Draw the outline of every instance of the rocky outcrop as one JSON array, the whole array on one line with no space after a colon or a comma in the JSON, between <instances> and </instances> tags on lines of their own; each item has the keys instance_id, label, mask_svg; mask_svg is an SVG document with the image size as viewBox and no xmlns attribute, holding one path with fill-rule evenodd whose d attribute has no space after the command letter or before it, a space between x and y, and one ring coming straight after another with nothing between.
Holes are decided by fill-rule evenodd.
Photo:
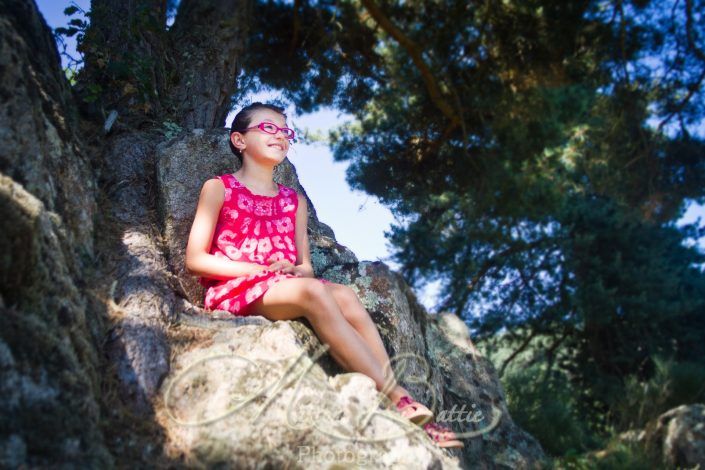
<instances>
[{"instance_id":1,"label":"rocky outcrop","mask_svg":"<svg viewBox=\"0 0 705 470\"><path fill-rule=\"evenodd\" d=\"M112 465L112 458L106 448L100 424L100 346L104 327L101 317L92 314L91 301L86 292L94 252L93 239L97 189L86 151L77 133L78 124L71 94L59 65L58 54L50 31L32 2L6 0L0 7L0 189L0 216L3 226L0 232L0 407L0 468L24 466L33 468L55 466L104 467Z\"/></svg>"},{"instance_id":2,"label":"rocky outcrop","mask_svg":"<svg viewBox=\"0 0 705 470\"><path fill-rule=\"evenodd\" d=\"M209 329L202 345L179 355L173 365L171 378L165 383L160 419L168 435L168 453L182 455L188 467L237 466L244 468L270 466L274 468L327 468L337 464L343 466L372 466L378 468L459 468L457 460L434 447L420 430L397 414L378 405L379 396L371 379L361 374L353 373L329 374L316 361L316 355L322 353L321 345L309 327L298 321L280 321L263 325L249 324L243 325L231 320Z\"/></svg>"},{"instance_id":3,"label":"rocky outcrop","mask_svg":"<svg viewBox=\"0 0 705 470\"><path fill-rule=\"evenodd\" d=\"M644 444L647 451L654 457L656 461L661 462L669 468L705 468L705 404L681 405L664 413L654 420L648 423L640 437L639 442Z\"/></svg>"},{"instance_id":4,"label":"rocky outcrop","mask_svg":"<svg viewBox=\"0 0 705 470\"><path fill-rule=\"evenodd\" d=\"M183 254L200 187L206 177L237 169L223 130L189 132L166 142L161 135L116 127L92 153L86 145L69 88L63 76L51 35L32 2L6 0L0 8L1 111L0 214L6 222L0 235L0 279L0 466L108 468L132 463L122 449L141 447L135 458L150 461L164 451L168 466L280 466L300 467L357 464L379 467L452 468L532 468L543 458L539 445L511 421L494 371L473 346L464 323L451 314L428 315L402 278L382 263L359 262L352 252L336 242L333 231L317 219L313 203L309 203L309 233L315 275L352 286L369 310L395 363L399 380L464 437L467 447L462 451L440 451L421 431L398 417L367 376L342 370L321 345L306 319L273 323L261 317L238 319L224 312L203 313L200 286L183 269ZM275 179L306 194L288 161L278 169ZM129 427L114 426L125 408L135 415ZM160 439L136 431L139 426L159 427Z\"/></svg>"},{"instance_id":5,"label":"rocky outcrop","mask_svg":"<svg viewBox=\"0 0 705 470\"><path fill-rule=\"evenodd\" d=\"M184 250L201 185L209 177L239 169L227 145L227 132L196 130L157 147L158 204L171 269L177 274L190 307L182 312L178 335L170 342L182 344L183 352L174 350L174 361L161 393L158 414L168 436L168 446L172 456L181 455L194 466L263 461L304 467L324 463L346 464L345 459L374 459L377 467L394 468L411 464L415 468L462 466L476 468L533 468L544 458L539 443L512 422L499 381L492 366L473 345L466 325L453 314L428 315L402 277L380 262L358 262L352 253L335 242L332 232L316 218L312 203L308 227L315 275L353 288L377 325L401 383L420 400L430 405L444 422L465 437L465 450L449 452L458 458L449 460L424 434L404 435L408 423L401 423L366 375L343 372L326 352L314 363L310 359L321 345L305 319L272 323L262 317L231 318L227 312L217 312L215 324L213 314L201 311L202 287L183 268ZM298 395L296 380L274 386L298 357L310 367ZM306 194L297 181L294 168L286 161L277 171L275 179ZM356 431L354 424L362 413L372 411L375 417ZM297 416L301 424L289 427L287 411ZM177 336L199 339L188 347ZM404 436L392 439L374 439L400 433ZM324 455L334 460L327 462L316 461ZM307 418L320 427L305 426Z\"/></svg>"},{"instance_id":6,"label":"rocky outcrop","mask_svg":"<svg viewBox=\"0 0 705 470\"><path fill-rule=\"evenodd\" d=\"M472 343L467 326L455 315L448 313L428 314L402 277L380 262L362 262L356 265L349 264L324 271L323 276L333 281L349 285L355 290L377 325L392 360L398 359L397 376L405 388L431 407L440 421L453 428L458 435L463 437L465 448L458 454L461 465L467 468L533 468L545 457L537 441L513 423L507 409L505 397L493 366Z\"/></svg>"},{"instance_id":7,"label":"rocky outcrop","mask_svg":"<svg viewBox=\"0 0 705 470\"><path fill-rule=\"evenodd\" d=\"M154 186L154 147L161 137L138 133L117 135L106 142L102 155L99 177L100 185L106 190L101 205L103 222L96 235L103 256L97 290L110 292L109 299L111 323L106 344L106 352L116 369L122 396L134 410L146 415L151 412L151 402L168 371L170 351L166 333L168 326L174 322L183 303L173 289L162 245L154 203L156 190Z\"/></svg>"}]
</instances>

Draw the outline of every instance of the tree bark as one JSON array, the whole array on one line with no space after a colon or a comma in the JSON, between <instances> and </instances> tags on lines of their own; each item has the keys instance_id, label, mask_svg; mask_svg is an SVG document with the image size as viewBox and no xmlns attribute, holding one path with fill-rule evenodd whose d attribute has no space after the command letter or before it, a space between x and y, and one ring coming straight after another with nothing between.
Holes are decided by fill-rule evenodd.
<instances>
[{"instance_id":1,"label":"tree bark","mask_svg":"<svg viewBox=\"0 0 705 470\"><path fill-rule=\"evenodd\" d=\"M170 29L166 29L166 3L162 0L141 0L130 2L115 0L93 0L92 23L81 47L85 54L85 67L81 74L83 94L89 96L98 84L102 114L109 109L117 109L122 122L134 128L147 125L156 126L170 120L185 129L222 127L231 105L231 97L236 89L240 58L246 48L252 4L251 0L185 0L180 3L175 21Z\"/></svg>"},{"instance_id":2,"label":"tree bark","mask_svg":"<svg viewBox=\"0 0 705 470\"><path fill-rule=\"evenodd\" d=\"M252 1L224 0L183 0L179 7L176 21L169 32L170 44L174 51L175 63L179 78L178 83L170 92L169 99L174 103L181 126L187 129L223 127L231 104L231 98L237 87L237 77L240 59L246 48L247 37L249 33L248 22L252 8Z\"/></svg>"},{"instance_id":3,"label":"tree bark","mask_svg":"<svg viewBox=\"0 0 705 470\"><path fill-rule=\"evenodd\" d=\"M83 42L79 47L84 53L84 66L79 75L80 88L84 96L95 103L105 115L107 109L118 109L122 121L139 117L143 114L158 116L168 111L164 101L169 89L170 55L164 44L166 21L166 0L91 0L91 22ZM129 110L138 111L131 116Z\"/></svg>"}]
</instances>

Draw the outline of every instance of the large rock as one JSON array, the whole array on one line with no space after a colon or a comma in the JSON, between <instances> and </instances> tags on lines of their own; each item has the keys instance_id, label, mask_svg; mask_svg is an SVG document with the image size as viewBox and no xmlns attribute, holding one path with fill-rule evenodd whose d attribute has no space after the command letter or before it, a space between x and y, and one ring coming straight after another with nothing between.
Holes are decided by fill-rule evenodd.
<instances>
[{"instance_id":1,"label":"large rock","mask_svg":"<svg viewBox=\"0 0 705 470\"><path fill-rule=\"evenodd\" d=\"M151 403L168 371L170 354L166 330L175 320L183 306L183 301L177 294L176 285L169 274L166 258L160 242L161 237L155 209L154 158L155 136L135 132L118 135L106 140L102 154L99 180L105 192L102 204L102 224L96 229L97 248L102 255L99 275L96 280L97 290L108 293L109 316L111 323L105 348L117 374L121 397L134 410L146 416L152 411Z\"/></svg>"},{"instance_id":2,"label":"large rock","mask_svg":"<svg viewBox=\"0 0 705 470\"><path fill-rule=\"evenodd\" d=\"M94 315L85 288L91 275L89 267L93 257L93 220L96 213L96 185L86 152L77 134L77 121L70 91L60 67L58 54L51 32L32 2L4 0L0 9L0 211L0 327L0 468L88 467L101 468L112 464L100 425L100 344L104 327L100 316Z\"/></svg>"},{"instance_id":3,"label":"large rock","mask_svg":"<svg viewBox=\"0 0 705 470\"><path fill-rule=\"evenodd\" d=\"M440 407L440 398L442 394L442 379L437 368L429 360L424 331L428 317L423 307L418 304L401 276L388 268L383 262L374 262L350 263L329 268L323 273L326 278L337 283L348 285L354 290L376 324L395 369L401 372L396 375L401 384L412 393L417 400Z\"/></svg>"},{"instance_id":4,"label":"large rock","mask_svg":"<svg viewBox=\"0 0 705 470\"><path fill-rule=\"evenodd\" d=\"M466 411L466 422L456 429L464 437L465 447L463 453L465 465L474 468L537 468L545 457L538 441L514 423L509 414L503 389L492 363L477 350L471 341L467 325L455 315L448 312L426 316L425 338L429 361L437 371L442 381L441 408L451 418L453 410Z\"/></svg>"},{"instance_id":5,"label":"large rock","mask_svg":"<svg viewBox=\"0 0 705 470\"><path fill-rule=\"evenodd\" d=\"M539 466L544 454L536 440L512 423L501 387L491 363L472 345L466 325L453 314L428 315L402 277L380 262L359 262L350 251L336 243L333 232L318 220L309 201L309 234L315 275L353 288L377 325L401 383L419 400L429 404L445 423L464 436L465 450L448 451L458 459L447 459L424 433L368 444L364 440L409 428L407 423L388 422L397 414L383 408L390 405L365 375L344 372L327 353L318 359L302 384L301 398L296 398L296 383L283 384L278 393L268 390L245 404L245 393L281 377L290 360L303 354L306 362L320 343L306 320L271 323L262 317L233 318L226 312L205 313L201 308L202 288L183 268L184 252L201 185L208 177L237 170L227 144L227 131L195 131L178 137L157 147L158 202L170 266L179 279L190 305L183 312L181 330L171 330L171 344L185 344L180 338L200 338L185 349L172 352L171 372L163 388L158 411L172 457L183 456L190 465L203 466L238 463L248 468L258 462L297 467L337 463L342 465L370 457L377 467L432 467L531 468ZM294 402L292 413L303 416L317 408L326 417L336 417L321 430L293 429L287 426L287 403ZM286 160L276 172L275 179L305 194L297 180L294 168ZM354 417L371 408L381 413L363 429L354 430ZM356 436L355 446L346 439L333 439L325 432L328 427L347 436ZM261 416L255 419L257 409L269 399L273 399ZM199 326L211 333L198 335L187 330ZM320 461L324 455L333 460Z\"/></svg>"},{"instance_id":6,"label":"large rock","mask_svg":"<svg viewBox=\"0 0 705 470\"><path fill-rule=\"evenodd\" d=\"M671 468L705 468L705 404L695 404L691 405L683 405L668 411L646 425L640 441L644 443L648 452L654 456L656 460Z\"/></svg>"},{"instance_id":7,"label":"large rock","mask_svg":"<svg viewBox=\"0 0 705 470\"><path fill-rule=\"evenodd\" d=\"M158 416L168 435L167 452L174 458L182 455L188 467L207 468L217 466L246 468L328 468L334 465L385 468L459 468L458 461L437 448L419 428L379 403L379 395L371 378L359 373L328 375L315 360L321 344L310 329L298 321L290 321L245 325L218 321L218 328L208 328L207 323L182 325L184 329L200 327L209 333L201 336L199 345L178 355L172 366L172 373L164 385L164 394Z\"/></svg>"},{"instance_id":8,"label":"large rock","mask_svg":"<svg viewBox=\"0 0 705 470\"><path fill-rule=\"evenodd\" d=\"M96 187L93 172L79 134L78 114L68 84L60 67L58 52L50 30L32 2L16 0L5 0L0 10L0 77L2 85L0 117L0 172L11 178L42 202L46 210L60 215L64 224L64 236L71 247L77 251L77 261L93 255L93 221L96 211Z\"/></svg>"}]
</instances>

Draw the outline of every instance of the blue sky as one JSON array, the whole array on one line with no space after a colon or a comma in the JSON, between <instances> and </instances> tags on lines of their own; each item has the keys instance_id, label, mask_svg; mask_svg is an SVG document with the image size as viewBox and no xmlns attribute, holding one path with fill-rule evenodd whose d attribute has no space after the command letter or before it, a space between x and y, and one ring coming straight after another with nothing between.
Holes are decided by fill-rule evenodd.
<instances>
[{"instance_id":1,"label":"blue sky","mask_svg":"<svg viewBox=\"0 0 705 470\"><path fill-rule=\"evenodd\" d=\"M384 233L394 221L394 217L388 209L379 203L376 197L351 189L345 181L345 170L349 164L334 162L331 152L325 144L305 145L297 142L287 156L296 168L301 183L313 203L319 219L334 230L338 242L352 250L360 260L382 260L393 269L398 269L397 265L389 260L390 252ZM353 118L330 108L306 115L296 115L294 108L288 108L289 124L299 130L306 129L326 135L327 131ZM87 11L90 7L90 0L78 0L74 2L55 0L40 0L36 3L51 28L66 26L68 20L62 11L71 3ZM692 222L698 218L705 219L705 206L692 204L678 225ZM431 284L421 292L417 292L420 301L429 309L433 306L437 284ZM279 96L275 93L262 93L248 97L244 100L268 101ZM75 38L67 38L67 50L75 52ZM699 246L705 251L705 239L700 239ZM228 127L235 114L231 113L226 123Z\"/></svg>"}]
</instances>

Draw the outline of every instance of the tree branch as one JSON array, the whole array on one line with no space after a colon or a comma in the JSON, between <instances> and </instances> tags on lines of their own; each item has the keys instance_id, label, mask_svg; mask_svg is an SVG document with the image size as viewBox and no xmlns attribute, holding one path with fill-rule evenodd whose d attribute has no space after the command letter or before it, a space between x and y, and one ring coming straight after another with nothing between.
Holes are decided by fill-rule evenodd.
<instances>
[{"instance_id":1,"label":"tree branch","mask_svg":"<svg viewBox=\"0 0 705 470\"><path fill-rule=\"evenodd\" d=\"M671 113L659 123L658 129L659 133L665 125L676 115L679 115L680 113L685 107L695 93L699 90L700 86L705 78L705 70L703 70L697 80L688 87L688 93L678 105L675 110ZM625 169L626 168L631 165L634 161L634 159L625 165Z\"/></svg>"},{"instance_id":2,"label":"tree branch","mask_svg":"<svg viewBox=\"0 0 705 470\"><path fill-rule=\"evenodd\" d=\"M299 10L301 6L301 0L294 0L293 10L292 29L292 36L290 44L289 55L292 56L294 55L299 39L301 27L301 21L299 17Z\"/></svg>"},{"instance_id":3,"label":"tree branch","mask_svg":"<svg viewBox=\"0 0 705 470\"><path fill-rule=\"evenodd\" d=\"M555 351L562 343L567 337L567 332L564 331L562 335L546 350L547 364L542 380L542 384L545 388L552 368L555 361Z\"/></svg>"},{"instance_id":4,"label":"tree branch","mask_svg":"<svg viewBox=\"0 0 705 470\"><path fill-rule=\"evenodd\" d=\"M698 48L694 38L692 11L692 0L686 0L685 3L686 27L686 37L689 48L701 62L705 62L705 53ZM675 110L662 120L658 127L659 131L676 115L682 111L690 100L699 89L705 77L705 70L703 70L697 80L688 87L688 93L678 105Z\"/></svg>"},{"instance_id":5,"label":"tree branch","mask_svg":"<svg viewBox=\"0 0 705 470\"><path fill-rule=\"evenodd\" d=\"M499 377L501 378L510 362L514 359L523 351L524 351L531 341L533 339L538 335L538 331L531 331L531 333L527 336L519 347L506 359L503 362L498 373Z\"/></svg>"},{"instance_id":6,"label":"tree branch","mask_svg":"<svg viewBox=\"0 0 705 470\"><path fill-rule=\"evenodd\" d=\"M692 0L685 0L686 16L686 26L687 40L690 47L698 58L705 63L705 53L698 48L695 42L693 30L692 7Z\"/></svg>"},{"instance_id":7,"label":"tree branch","mask_svg":"<svg viewBox=\"0 0 705 470\"><path fill-rule=\"evenodd\" d=\"M484 277L490 269L499 265L499 260L511 254L533 248L540 245L545 242L548 238L542 238L529 243L520 244L518 243L511 246L493 257L486 260L483 264L480 269L468 284L468 290L472 291L478 284L482 277Z\"/></svg>"},{"instance_id":8,"label":"tree branch","mask_svg":"<svg viewBox=\"0 0 705 470\"><path fill-rule=\"evenodd\" d=\"M450 104L444 98L435 78L430 69L423 59L421 48L393 24L385 15L379 7L371 0L361 0L361 2L376 22L381 26L383 30L397 41L407 52L421 74L431 99L434 104L453 125L458 125L460 120Z\"/></svg>"},{"instance_id":9,"label":"tree branch","mask_svg":"<svg viewBox=\"0 0 705 470\"><path fill-rule=\"evenodd\" d=\"M626 47L625 48L626 36L626 22L623 7L623 2L620 0L617 3L617 7L619 12L620 18L620 50L622 58L622 66L624 75L627 83L631 82L627 66Z\"/></svg>"}]
</instances>

